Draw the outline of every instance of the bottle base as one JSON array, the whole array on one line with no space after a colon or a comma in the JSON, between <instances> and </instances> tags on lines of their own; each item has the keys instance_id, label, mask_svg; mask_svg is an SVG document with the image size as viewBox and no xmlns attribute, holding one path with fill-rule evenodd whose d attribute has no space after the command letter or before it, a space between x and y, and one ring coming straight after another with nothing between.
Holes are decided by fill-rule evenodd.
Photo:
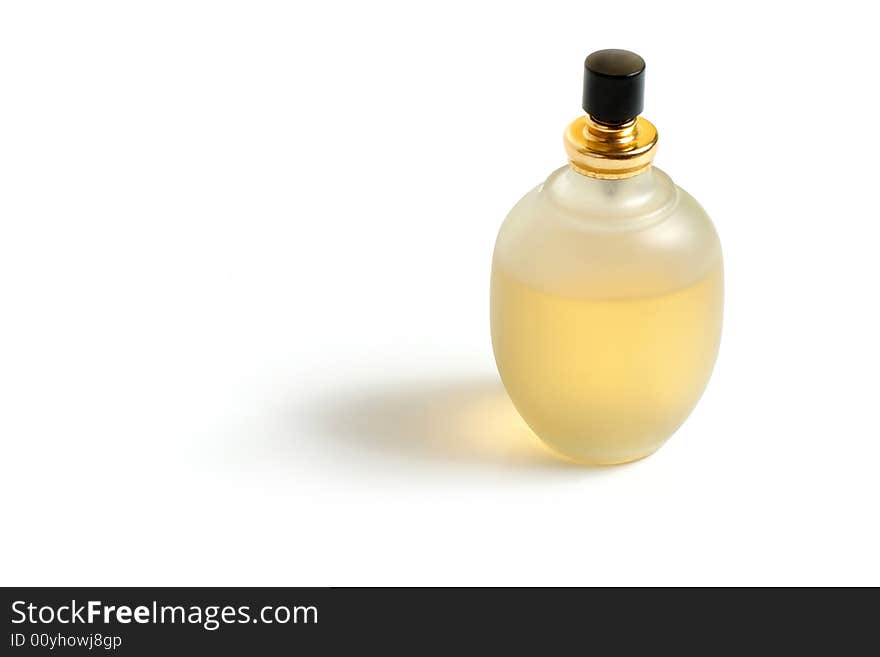
<instances>
[{"instance_id":1,"label":"bottle base","mask_svg":"<svg viewBox=\"0 0 880 657\"><path fill-rule=\"evenodd\" d=\"M659 450L665 442L658 445L654 446L647 450L624 456L606 457L588 457L571 455L558 449L551 444L541 440L540 442L557 457L562 459L574 465L586 467L610 467L632 463L648 458Z\"/></svg>"}]
</instances>

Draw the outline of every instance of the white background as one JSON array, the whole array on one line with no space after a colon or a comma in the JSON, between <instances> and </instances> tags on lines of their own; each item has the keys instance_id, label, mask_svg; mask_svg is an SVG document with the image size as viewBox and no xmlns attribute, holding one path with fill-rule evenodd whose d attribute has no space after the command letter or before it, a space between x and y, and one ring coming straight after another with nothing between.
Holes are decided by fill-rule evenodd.
<instances>
[{"instance_id":1,"label":"white background","mask_svg":"<svg viewBox=\"0 0 880 657\"><path fill-rule=\"evenodd\" d=\"M675 3L155 2L8 2L0 10L0 581L6 585L655 584L880 584L878 517L880 298L876 25L858 3ZM659 453L629 466L590 470L557 461L530 435L504 396L494 367L488 329L488 277L495 233L514 201L564 162L561 131L580 111L582 60L591 50L609 47L634 49L648 60L646 114L661 130L657 164L700 200L715 221L725 250L727 293L723 347L711 384L691 418Z\"/></svg>"}]
</instances>

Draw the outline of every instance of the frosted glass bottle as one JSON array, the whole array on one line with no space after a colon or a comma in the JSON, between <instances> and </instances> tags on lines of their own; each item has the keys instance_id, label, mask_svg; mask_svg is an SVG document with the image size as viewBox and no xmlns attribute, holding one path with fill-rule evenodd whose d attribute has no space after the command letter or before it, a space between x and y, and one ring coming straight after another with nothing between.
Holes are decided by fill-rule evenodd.
<instances>
[{"instance_id":1,"label":"frosted glass bottle","mask_svg":"<svg viewBox=\"0 0 880 657\"><path fill-rule=\"evenodd\" d=\"M491 286L491 323L493 347L501 379L519 413L545 443L568 458L588 464L616 464L643 458L658 449L690 414L708 382L719 349L723 300L722 250L712 222L697 202L651 162L657 137L652 125L638 122L642 137L630 135L629 146L584 144L583 133L613 131L617 139L637 122L631 115L626 122L597 124L590 115L573 123L566 138L571 164L554 172L515 205L501 227L494 252ZM625 51L601 51L590 56L596 68L596 55L638 57ZM584 105L596 108L597 89L591 87L592 105L586 97ZM640 57L634 64L640 80L645 67ZM616 83L614 76L607 76L593 87ZM588 60L586 90L591 73Z\"/></svg>"}]
</instances>

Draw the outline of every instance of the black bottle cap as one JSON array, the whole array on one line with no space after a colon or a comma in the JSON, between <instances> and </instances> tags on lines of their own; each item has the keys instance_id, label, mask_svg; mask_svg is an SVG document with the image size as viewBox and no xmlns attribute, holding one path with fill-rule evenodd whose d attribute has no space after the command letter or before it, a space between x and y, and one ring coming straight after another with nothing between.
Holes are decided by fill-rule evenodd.
<instances>
[{"instance_id":1,"label":"black bottle cap","mask_svg":"<svg viewBox=\"0 0 880 657\"><path fill-rule=\"evenodd\" d=\"M637 117L643 111L644 95L644 79L645 63L641 56L626 50L608 49L594 52L586 58L583 93L583 109L596 121L613 125L624 123Z\"/></svg>"}]
</instances>

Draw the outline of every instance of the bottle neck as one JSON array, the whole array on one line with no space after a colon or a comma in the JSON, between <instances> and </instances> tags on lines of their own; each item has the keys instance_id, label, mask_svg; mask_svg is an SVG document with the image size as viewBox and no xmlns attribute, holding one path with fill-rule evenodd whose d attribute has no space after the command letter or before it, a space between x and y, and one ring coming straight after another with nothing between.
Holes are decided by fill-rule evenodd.
<instances>
[{"instance_id":1,"label":"bottle neck","mask_svg":"<svg viewBox=\"0 0 880 657\"><path fill-rule=\"evenodd\" d=\"M656 128L644 118L638 117L624 123L612 125L599 122L587 114L572 122L565 131L564 142L569 161L573 170L584 176L602 179L623 179L636 176L649 168L656 152L658 136Z\"/></svg>"},{"instance_id":2,"label":"bottle neck","mask_svg":"<svg viewBox=\"0 0 880 657\"><path fill-rule=\"evenodd\" d=\"M541 193L550 203L568 216L595 226L620 227L627 225L632 221L640 222L664 213L673 208L678 201L677 189L667 174L652 166L644 167L636 174L623 178L609 179L583 175L571 166L566 166L552 173L541 188Z\"/></svg>"}]
</instances>

